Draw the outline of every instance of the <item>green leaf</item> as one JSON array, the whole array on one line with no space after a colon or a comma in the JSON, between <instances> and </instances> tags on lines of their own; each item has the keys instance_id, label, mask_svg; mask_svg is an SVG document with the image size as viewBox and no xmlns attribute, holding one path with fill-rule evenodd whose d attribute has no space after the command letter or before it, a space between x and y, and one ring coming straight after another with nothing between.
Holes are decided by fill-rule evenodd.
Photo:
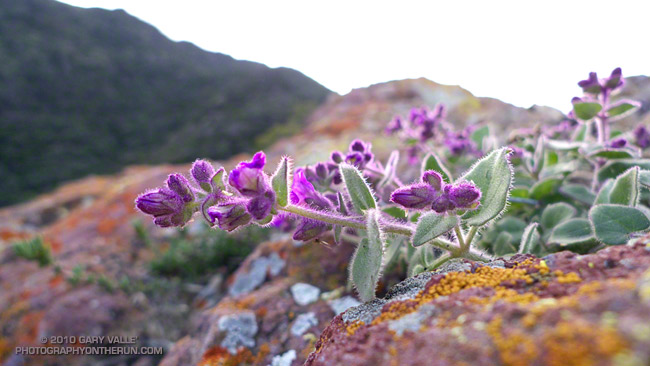
<instances>
[{"instance_id":1,"label":"green leaf","mask_svg":"<svg viewBox=\"0 0 650 366\"><path fill-rule=\"evenodd\" d=\"M650 171L646 170L641 170L640 173L639 177L639 181L640 185L646 188L650 189Z\"/></svg>"},{"instance_id":2,"label":"green leaf","mask_svg":"<svg viewBox=\"0 0 650 366\"><path fill-rule=\"evenodd\" d=\"M384 171L384 175L376 187L383 187L390 183L394 178L396 174L396 170L399 159L399 151L395 150L391 152L391 153L385 167Z\"/></svg>"},{"instance_id":3,"label":"green leaf","mask_svg":"<svg viewBox=\"0 0 650 366\"><path fill-rule=\"evenodd\" d=\"M628 170L616 178L609 194L609 203L625 205L633 207L637 205L639 197L639 167L633 167Z\"/></svg>"},{"instance_id":4,"label":"green leaf","mask_svg":"<svg viewBox=\"0 0 650 366\"><path fill-rule=\"evenodd\" d=\"M568 204L563 202L552 204L546 207L542 213L541 220L541 224L543 229L549 230L561 223L568 220L576 215L577 211L574 207Z\"/></svg>"},{"instance_id":5,"label":"green leaf","mask_svg":"<svg viewBox=\"0 0 650 366\"><path fill-rule=\"evenodd\" d=\"M617 159L624 159L635 158L637 155L632 152L624 149L614 149L605 148L598 150L588 156L591 158L603 158L612 160Z\"/></svg>"},{"instance_id":6,"label":"green leaf","mask_svg":"<svg viewBox=\"0 0 650 366\"><path fill-rule=\"evenodd\" d=\"M644 231L650 228L650 221L646 215L637 208L620 205L602 204L593 207L589 212L589 219L593 225L595 234L597 239L602 242L609 245L615 245L626 244L630 238L630 234L637 232Z\"/></svg>"},{"instance_id":7,"label":"green leaf","mask_svg":"<svg viewBox=\"0 0 650 366\"><path fill-rule=\"evenodd\" d=\"M389 206L391 207L386 207L382 209L383 212L397 219L406 219L407 215L406 211L398 207L394 206Z\"/></svg>"},{"instance_id":8,"label":"green leaf","mask_svg":"<svg viewBox=\"0 0 650 366\"><path fill-rule=\"evenodd\" d=\"M599 170L597 175L599 183L611 178L611 179L615 178L630 168L637 166L641 169L650 170L650 159L618 159L609 161Z\"/></svg>"},{"instance_id":9,"label":"green leaf","mask_svg":"<svg viewBox=\"0 0 650 366\"><path fill-rule=\"evenodd\" d=\"M595 117L602 109L602 105L598 103L590 102L580 102L573 104L573 109L576 116L580 119L586 121L591 119Z\"/></svg>"},{"instance_id":10,"label":"green leaf","mask_svg":"<svg viewBox=\"0 0 650 366\"><path fill-rule=\"evenodd\" d=\"M335 242L337 245L342 243L341 238L342 230L342 226L338 225L334 225L334 238Z\"/></svg>"},{"instance_id":11,"label":"green leaf","mask_svg":"<svg viewBox=\"0 0 650 366\"><path fill-rule=\"evenodd\" d=\"M495 218L505 209L509 191L511 187L513 173L513 169L507 158L508 150L507 146L494 151L474 164L466 174L460 179L473 182L481 191L482 195L480 201L480 205L476 210L467 212L462 218L468 225L475 226L480 226Z\"/></svg>"},{"instance_id":12,"label":"green leaf","mask_svg":"<svg viewBox=\"0 0 650 366\"><path fill-rule=\"evenodd\" d=\"M546 146L553 150L562 151L567 151L576 150L584 146L586 143L576 141L554 140L550 139L546 142Z\"/></svg>"},{"instance_id":13,"label":"green leaf","mask_svg":"<svg viewBox=\"0 0 650 366\"><path fill-rule=\"evenodd\" d=\"M564 246L572 244L583 243L593 239L594 236L591 224L589 220L581 218L575 218L564 222L555 227L552 232L548 242L551 243L557 243Z\"/></svg>"},{"instance_id":14,"label":"green leaf","mask_svg":"<svg viewBox=\"0 0 650 366\"><path fill-rule=\"evenodd\" d=\"M447 168L442 163L439 157L432 153L429 153L425 158L422 165L421 170L421 174L428 170L434 170L440 173L445 181L445 182L450 183L452 182L452 178L451 174Z\"/></svg>"},{"instance_id":15,"label":"green leaf","mask_svg":"<svg viewBox=\"0 0 650 366\"><path fill-rule=\"evenodd\" d=\"M357 247L352 261L351 270L351 279L359 294L360 299L365 302L369 301L375 298L375 291L380 275L382 267L385 242L378 223L378 213L374 210L369 210L367 216L367 238L363 238Z\"/></svg>"},{"instance_id":16,"label":"green leaf","mask_svg":"<svg viewBox=\"0 0 650 366\"><path fill-rule=\"evenodd\" d=\"M559 192L565 196L576 200L587 205L591 206L595 200L596 196L593 192L583 185L577 184L567 184L559 187Z\"/></svg>"},{"instance_id":17,"label":"green leaf","mask_svg":"<svg viewBox=\"0 0 650 366\"><path fill-rule=\"evenodd\" d=\"M443 215L433 212L429 212L422 215L419 220L415 231L412 238L412 244L416 247L424 244L449 231L459 224L459 217L452 215Z\"/></svg>"},{"instance_id":18,"label":"green leaf","mask_svg":"<svg viewBox=\"0 0 650 366\"><path fill-rule=\"evenodd\" d=\"M625 117L635 112L641 105L637 102L626 100L621 100L610 107L607 111L608 116L612 119L617 120ZM618 118L612 118L616 116Z\"/></svg>"},{"instance_id":19,"label":"green leaf","mask_svg":"<svg viewBox=\"0 0 650 366\"><path fill-rule=\"evenodd\" d=\"M479 150L483 150L483 142L485 138L489 136L490 133L488 124L483 126L473 131L471 135L470 134L470 138L476 145Z\"/></svg>"},{"instance_id":20,"label":"green leaf","mask_svg":"<svg viewBox=\"0 0 650 366\"><path fill-rule=\"evenodd\" d=\"M545 164L545 158L546 156L545 151L546 149L544 136L540 136L537 143L533 156L533 171L538 174L543 168Z\"/></svg>"},{"instance_id":21,"label":"green leaf","mask_svg":"<svg viewBox=\"0 0 650 366\"><path fill-rule=\"evenodd\" d=\"M291 174L291 163L290 158L285 156L282 159L278 166L278 167L271 179L272 187L276 195L277 202L279 206L284 207L288 205L289 199L289 194L292 177Z\"/></svg>"},{"instance_id":22,"label":"green leaf","mask_svg":"<svg viewBox=\"0 0 650 366\"><path fill-rule=\"evenodd\" d=\"M533 222L526 227L523 234L520 244L519 249L519 253L526 254L530 254L537 253L539 249L540 243L540 235L537 228L540 224Z\"/></svg>"},{"instance_id":23,"label":"green leaf","mask_svg":"<svg viewBox=\"0 0 650 366\"><path fill-rule=\"evenodd\" d=\"M609 195L611 191L614 184L614 180L610 179L610 180L606 181L601 188L598 193L594 202L595 205L600 204L605 204L609 203Z\"/></svg>"},{"instance_id":24,"label":"green leaf","mask_svg":"<svg viewBox=\"0 0 650 366\"><path fill-rule=\"evenodd\" d=\"M351 165L342 162L339 167L343 180L353 205L358 213L362 213L367 210L376 208L376 201L371 189L358 169Z\"/></svg>"},{"instance_id":25,"label":"green leaf","mask_svg":"<svg viewBox=\"0 0 650 366\"><path fill-rule=\"evenodd\" d=\"M516 248L512 244L512 235L507 232L500 232L494 242L492 246L493 251L496 256L502 256L513 253L517 252Z\"/></svg>"},{"instance_id":26,"label":"green leaf","mask_svg":"<svg viewBox=\"0 0 650 366\"><path fill-rule=\"evenodd\" d=\"M556 194L558 190L562 183L562 179L552 178L537 182L531 189L530 194L530 198L538 200L544 200Z\"/></svg>"},{"instance_id":27,"label":"green leaf","mask_svg":"<svg viewBox=\"0 0 650 366\"><path fill-rule=\"evenodd\" d=\"M405 238L400 236L392 235L386 238L386 248L384 258L385 265L387 266L399 258L399 253Z\"/></svg>"}]
</instances>

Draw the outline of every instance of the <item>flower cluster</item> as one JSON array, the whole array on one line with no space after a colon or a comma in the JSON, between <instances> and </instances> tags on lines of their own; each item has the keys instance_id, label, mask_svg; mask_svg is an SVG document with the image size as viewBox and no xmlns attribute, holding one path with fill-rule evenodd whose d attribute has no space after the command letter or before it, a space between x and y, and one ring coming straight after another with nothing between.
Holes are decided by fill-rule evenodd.
<instances>
[{"instance_id":1,"label":"flower cluster","mask_svg":"<svg viewBox=\"0 0 650 366\"><path fill-rule=\"evenodd\" d=\"M591 72L588 78L577 83L586 95L590 95L594 97L601 95L610 95L614 92L619 91L624 85L624 79L622 76L622 72L621 68L615 68L608 78L599 79L596 72Z\"/></svg>"},{"instance_id":2,"label":"flower cluster","mask_svg":"<svg viewBox=\"0 0 650 366\"><path fill-rule=\"evenodd\" d=\"M427 210L429 209L441 214L446 213L450 213L457 210L472 210L478 207L481 196L481 192L473 183L467 182L460 182L453 184L446 184L440 174L432 170L428 170L422 176L422 182L403 187L394 191L391 196L391 201L409 209L420 210Z\"/></svg>"},{"instance_id":3,"label":"flower cluster","mask_svg":"<svg viewBox=\"0 0 650 366\"><path fill-rule=\"evenodd\" d=\"M444 104L438 104L431 110L425 107L417 108L413 108L410 112L407 120L399 116L394 117L388 124L384 131L389 135L398 134L408 147L407 152L410 164L418 164L420 152L426 150L422 144L429 142L439 143L444 144L452 155L459 156L468 154L478 157L482 155L475 142L470 138L477 126L469 126L460 131L454 131L451 124L445 120L447 112Z\"/></svg>"},{"instance_id":4,"label":"flower cluster","mask_svg":"<svg viewBox=\"0 0 650 366\"><path fill-rule=\"evenodd\" d=\"M224 179L225 172L223 168L215 171L211 164L203 160L197 160L190 169L190 173L194 182L198 187L193 186L182 174L171 174L168 179L166 187L147 192L139 196L136 200L136 207L145 213L153 216L155 224L165 227L185 225L197 211L201 211L207 222L229 232L252 222L262 225L269 223L272 218L271 212L275 203L275 194L270 184L268 176L262 171L266 159L264 153L258 152L250 162L241 162L229 175L227 189Z\"/></svg>"},{"instance_id":5,"label":"flower cluster","mask_svg":"<svg viewBox=\"0 0 650 366\"><path fill-rule=\"evenodd\" d=\"M305 167L303 170L304 177L321 192L329 191L336 191L332 187L342 183L342 179L338 168L340 163L344 162L354 166L363 171L365 167L369 167L374 165L374 155L371 151L371 144L358 139L354 139L350 145L347 152L343 153L339 151L332 152L329 161L318 163L312 167Z\"/></svg>"}]
</instances>

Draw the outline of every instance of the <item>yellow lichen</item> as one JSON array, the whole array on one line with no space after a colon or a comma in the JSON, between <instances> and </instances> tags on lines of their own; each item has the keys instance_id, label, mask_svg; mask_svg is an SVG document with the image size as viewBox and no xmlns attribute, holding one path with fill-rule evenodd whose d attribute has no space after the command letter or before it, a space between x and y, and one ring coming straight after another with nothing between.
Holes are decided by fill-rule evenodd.
<instances>
[{"instance_id":1,"label":"yellow lichen","mask_svg":"<svg viewBox=\"0 0 650 366\"><path fill-rule=\"evenodd\" d=\"M346 330L346 331L349 337L350 336L354 335L357 330L362 326L366 324L364 322L359 320L355 320L347 325Z\"/></svg>"}]
</instances>

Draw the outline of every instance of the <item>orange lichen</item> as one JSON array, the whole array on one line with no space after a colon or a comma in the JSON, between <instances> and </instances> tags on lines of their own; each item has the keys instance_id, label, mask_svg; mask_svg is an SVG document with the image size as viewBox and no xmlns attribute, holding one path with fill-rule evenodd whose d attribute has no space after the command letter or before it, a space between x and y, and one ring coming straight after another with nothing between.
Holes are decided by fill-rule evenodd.
<instances>
[{"instance_id":1,"label":"orange lichen","mask_svg":"<svg viewBox=\"0 0 650 366\"><path fill-rule=\"evenodd\" d=\"M208 349L204 354L201 360L199 361L198 366L236 366L245 363L250 363L255 361L256 357L254 357L251 351L243 347L238 350L237 354L233 355L229 353L227 349L219 346L215 346Z\"/></svg>"},{"instance_id":2,"label":"orange lichen","mask_svg":"<svg viewBox=\"0 0 650 366\"><path fill-rule=\"evenodd\" d=\"M486 326L486 331L491 337L499 353L502 363L506 366L525 366L529 365L538 357L539 353L537 345L532 337L517 329L513 329L507 334L503 334L502 325L502 318L497 316Z\"/></svg>"},{"instance_id":3,"label":"orange lichen","mask_svg":"<svg viewBox=\"0 0 650 366\"><path fill-rule=\"evenodd\" d=\"M544 332L541 338L541 343L545 349L546 364L550 366L588 366L596 364L604 359L610 359L628 348L625 341L614 328L592 325L578 319L570 322L561 321L548 331Z\"/></svg>"},{"instance_id":4,"label":"orange lichen","mask_svg":"<svg viewBox=\"0 0 650 366\"><path fill-rule=\"evenodd\" d=\"M479 268L473 273L468 271L464 272L452 272L448 273L438 282L421 291L412 301L395 302L388 307L387 311L383 311L381 315L374 320L372 324L377 324L389 320L397 319L416 310L422 304L427 303L441 296L448 296L464 289L479 287L496 287L504 283L514 283L518 280L522 280L529 284L534 281L524 269L511 269L497 268L484 266ZM523 301L534 301L531 296L526 295L519 300ZM529 262L532 264L532 260L528 259L521 264Z\"/></svg>"},{"instance_id":5,"label":"orange lichen","mask_svg":"<svg viewBox=\"0 0 650 366\"><path fill-rule=\"evenodd\" d=\"M346 329L348 336L350 336L354 335L357 330L364 325L365 325L365 322L358 320L356 320L347 325Z\"/></svg>"},{"instance_id":6,"label":"orange lichen","mask_svg":"<svg viewBox=\"0 0 650 366\"><path fill-rule=\"evenodd\" d=\"M494 303L498 301L504 301L513 303L526 304L539 300L538 296L532 293L525 293L521 294L514 290L506 288L502 286L497 286L493 289L495 290L495 294L489 298L485 298L473 297L468 300L471 303L485 305Z\"/></svg>"},{"instance_id":7,"label":"orange lichen","mask_svg":"<svg viewBox=\"0 0 650 366\"><path fill-rule=\"evenodd\" d=\"M578 283L582 281L582 280L578 274L574 272L572 272L565 274L561 271L557 270L558 271L554 271L554 275L557 277L557 281L562 284L574 283Z\"/></svg>"}]
</instances>

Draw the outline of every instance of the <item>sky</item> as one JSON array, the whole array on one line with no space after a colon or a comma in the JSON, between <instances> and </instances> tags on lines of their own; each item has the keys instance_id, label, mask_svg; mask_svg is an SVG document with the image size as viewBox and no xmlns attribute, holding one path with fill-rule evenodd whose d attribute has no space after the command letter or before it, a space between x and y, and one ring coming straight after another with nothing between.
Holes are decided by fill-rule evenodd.
<instances>
[{"instance_id":1,"label":"sky","mask_svg":"<svg viewBox=\"0 0 650 366\"><path fill-rule=\"evenodd\" d=\"M206 50L227 54L235 58L260 62L272 67L288 67L298 70L339 94L346 94L352 89L392 80L423 77L444 84L459 85L478 96L494 97L521 107L529 107L534 104L551 106L566 112L570 109L570 98L582 94L576 84L594 70L603 78L616 67L622 67L624 75L650 75L650 49L647 45L647 18L650 13L650 1L582 1L578 0L548 1L385 1L346 0L314 1L182 0L64 0L74 6L121 9L154 26L172 40L191 42Z\"/></svg>"}]
</instances>

